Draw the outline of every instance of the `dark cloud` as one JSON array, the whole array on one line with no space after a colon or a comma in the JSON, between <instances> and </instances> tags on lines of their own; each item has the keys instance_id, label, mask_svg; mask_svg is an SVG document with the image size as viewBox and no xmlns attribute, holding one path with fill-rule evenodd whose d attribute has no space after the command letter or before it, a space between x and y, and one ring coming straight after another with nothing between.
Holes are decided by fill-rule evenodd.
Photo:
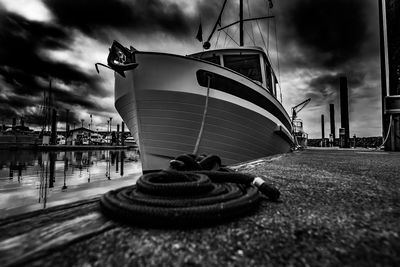
<instances>
[{"instance_id":1,"label":"dark cloud","mask_svg":"<svg viewBox=\"0 0 400 267\"><path fill-rule=\"evenodd\" d=\"M288 1L274 1L277 7L274 11L278 18L280 53L281 69L285 74L296 69L305 76L300 81L305 84L303 94L293 94L293 98L303 99L312 98L309 109L313 111L306 110L301 114L306 115L305 125L310 125L306 131L310 131L312 136L316 134L320 135L318 122L320 114L329 114L329 104L340 105L339 101L340 93L339 81L342 76L347 77L349 93L349 107L351 114L351 124L356 126L359 122L354 120L360 114L368 114L372 120L379 116L379 110L374 110L364 104L370 102L376 104L379 88L375 88L380 78L379 57L379 35L377 1L373 0L292 0ZM340 114L336 114L340 120ZM321 74L315 77L317 73Z\"/></svg>"},{"instance_id":2,"label":"dark cloud","mask_svg":"<svg viewBox=\"0 0 400 267\"><path fill-rule=\"evenodd\" d=\"M375 23L370 17L376 17L376 12L372 12L375 6L371 4L373 1L357 0L338 0L334 1L328 0L320 0L316 1L308 0L295 0L284 4L284 10L280 12L280 17L284 24L285 31L282 34L283 41L281 43L288 46L295 44L301 55L297 55L298 64L302 63L306 66L322 68L339 68L346 64L353 59L362 56L363 47L371 36L369 35L370 23Z\"/></svg>"},{"instance_id":3,"label":"dark cloud","mask_svg":"<svg viewBox=\"0 0 400 267\"><path fill-rule=\"evenodd\" d=\"M69 49L72 43L71 34L68 30L58 26L40 22L30 21L18 15L5 12L4 9L0 13L0 60L0 77L3 82L0 86L0 92L4 91L8 88L12 88L15 97L10 97L1 100L4 107L7 104L12 112L1 112L1 116L4 117L23 115L27 111L22 107L36 107L42 104L40 98L46 85L39 81L56 79L76 90L75 92L66 92L59 89L57 93L60 100L60 107L67 107L74 104L80 105L87 108L97 108L99 107L88 99L87 93L99 96L108 96L107 91L100 84L99 77L94 73L88 74L80 70L75 66L62 62L57 62L50 59L44 55L44 51L48 49ZM83 87L86 88L85 92L78 91Z\"/></svg>"},{"instance_id":4,"label":"dark cloud","mask_svg":"<svg viewBox=\"0 0 400 267\"><path fill-rule=\"evenodd\" d=\"M347 77L348 86L353 87L357 87L363 84L365 76L365 73L359 72L352 72L348 73L342 73L332 74L322 75L318 77L311 80L310 79L309 86L314 89L315 89L323 87L338 88L339 87L339 83L340 77Z\"/></svg>"},{"instance_id":5,"label":"dark cloud","mask_svg":"<svg viewBox=\"0 0 400 267\"><path fill-rule=\"evenodd\" d=\"M18 15L10 13L2 12L0 22L0 45L2 48L0 51L0 59L3 66L6 65L15 68L28 68L34 71L40 71L40 68L34 68L38 63L43 65L43 59L41 59L38 53L40 48L66 48L70 41L70 35L60 28L43 23L30 21ZM41 71L45 72L46 70Z\"/></svg>"},{"instance_id":6,"label":"dark cloud","mask_svg":"<svg viewBox=\"0 0 400 267\"><path fill-rule=\"evenodd\" d=\"M7 77L7 81L21 84L25 84L24 80L31 81L27 86L33 86L32 81L32 77L25 77L25 75L36 77L41 77L47 79L51 77L60 79L68 83L72 81L83 83L92 86L96 85L98 77L93 75L89 75L79 70L74 66L66 63L53 61L45 56L43 51L47 49L66 49L70 48L72 41L72 33L58 26L52 26L46 23L29 21L18 15L7 13L2 16L0 24L0 47L3 47L0 51L0 60L2 68L3 76Z\"/></svg>"},{"instance_id":7,"label":"dark cloud","mask_svg":"<svg viewBox=\"0 0 400 267\"><path fill-rule=\"evenodd\" d=\"M66 1L62 0L47 0L46 4L56 17L59 23L68 27L78 29L84 33L92 36L99 37L108 42L112 41L107 33L107 29L118 29L119 32L124 30L139 34L151 34L163 33L180 38L188 36L193 34L193 18L186 15L178 5L174 3L169 3L159 0L144 0L129 1L107 0L98 1L94 0Z\"/></svg>"},{"instance_id":8,"label":"dark cloud","mask_svg":"<svg viewBox=\"0 0 400 267\"><path fill-rule=\"evenodd\" d=\"M5 8L0 8L0 73L0 90L3 91L7 88L11 88L15 96L1 99L3 108L7 103L10 112L2 112L1 117L30 116L33 120L36 114L28 114L30 107L36 107L42 104L41 97L44 89L48 86L46 81L55 80L68 86L73 90L65 91L53 82L53 92L57 97L56 101L58 109L63 109L78 106L95 112L114 111L112 107L100 107L98 102L91 101L90 96L109 96L109 89L103 87L99 76L94 72L89 74L68 63L53 60L44 53L49 50L56 50L60 51L71 49L73 42L74 31L78 30L82 33L99 39L109 44L114 32L130 32L130 34L164 34L178 38L192 38L198 25L198 14L187 15L183 12L182 8L176 4L158 0L138 1L128 1L108 0L100 1L90 0L72 1L50 0L44 2L53 14L54 21L50 23L29 20L17 14L7 12ZM212 6L220 1L214 0L199 4L198 8L208 16L215 16L212 11L219 12Z\"/></svg>"},{"instance_id":9,"label":"dark cloud","mask_svg":"<svg viewBox=\"0 0 400 267\"><path fill-rule=\"evenodd\" d=\"M354 72L341 73L331 74L322 75L316 78L312 79L308 82L308 91L306 94L306 98L311 98L314 105L327 105L333 102L338 99L340 88L340 77L347 77L347 84L349 89L356 88L364 85L366 73L360 72L352 71Z\"/></svg>"}]
</instances>

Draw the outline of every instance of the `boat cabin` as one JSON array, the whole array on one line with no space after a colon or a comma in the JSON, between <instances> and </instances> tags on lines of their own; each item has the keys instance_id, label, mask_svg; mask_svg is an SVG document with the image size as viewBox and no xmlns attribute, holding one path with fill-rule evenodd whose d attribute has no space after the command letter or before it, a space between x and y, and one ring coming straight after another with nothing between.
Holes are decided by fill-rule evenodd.
<instances>
[{"instance_id":1,"label":"boat cabin","mask_svg":"<svg viewBox=\"0 0 400 267\"><path fill-rule=\"evenodd\" d=\"M256 47L238 47L240 48L224 49L206 51L190 55L192 57L207 61L235 71L249 78L263 87L276 98L276 90L278 81L267 57L262 48Z\"/></svg>"}]
</instances>

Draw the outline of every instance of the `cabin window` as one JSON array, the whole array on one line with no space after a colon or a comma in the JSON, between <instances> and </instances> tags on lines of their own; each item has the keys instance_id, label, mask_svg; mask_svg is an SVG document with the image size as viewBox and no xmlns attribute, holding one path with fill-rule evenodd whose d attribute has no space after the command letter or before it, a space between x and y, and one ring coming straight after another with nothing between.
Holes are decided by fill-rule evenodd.
<instances>
[{"instance_id":1,"label":"cabin window","mask_svg":"<svg viewBox=\"0 0 400 267\"><path fill-rule=\"evenodd\" d=\"M215 64L221 65L220 58L220 57L215 55L211 57L200 58L203 60L208 61Z\"/></svg>"},{"instance_id":2,"label":"cabin window","mask_svg":"<svg viewBox=\"0 0 400 267\"><path fill-rule=\"evenodd\" d=\"M260 62L259 55L225 55L224 58L224 66L242 74L253 80L257 81L262 82Z\"/></svg>"}]
</instances>

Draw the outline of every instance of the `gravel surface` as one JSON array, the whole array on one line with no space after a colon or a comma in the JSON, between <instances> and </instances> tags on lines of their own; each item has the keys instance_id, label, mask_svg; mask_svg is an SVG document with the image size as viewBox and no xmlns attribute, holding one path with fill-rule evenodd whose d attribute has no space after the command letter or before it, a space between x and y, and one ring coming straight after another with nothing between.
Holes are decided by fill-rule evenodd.
<instances>
[{"instance_id":1,"label":"gravel surface","mask_svg":"<svg viewBox=\"0 0 400 267\"><path fill-rule=\"evenodd\" d=\"M97 235L75 242L28 263L27 266L379 266L400 266L400 153L390 153L365 150L360 151L346 150L307 150L262 159L234 167L238 170L264 176L266 180L281 191L280 202L263 201L259 209L249 216L212 227L182 230L140 228L126 225L116 222L114 227Z\"/></svg>"}]
</instances>

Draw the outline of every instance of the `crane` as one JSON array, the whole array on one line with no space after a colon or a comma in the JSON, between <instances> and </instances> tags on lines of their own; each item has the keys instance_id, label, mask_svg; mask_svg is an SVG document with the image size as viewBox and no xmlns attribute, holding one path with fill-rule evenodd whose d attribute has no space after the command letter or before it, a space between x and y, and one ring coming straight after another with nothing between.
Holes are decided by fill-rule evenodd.
<instances>
[{"instance_id":1,"label":"crane","mask_svg":"<svg viewBox=\"0 0 400 267\"><path fill-rule=\"evenodd\" d=\"M293 132L292 132L295 142L295 149L301 149L302 147L299 143L297 139L297 136L295 130L295 119L297 118L297 114L311 101L311 98L308 98L299 104L293 107L292 108L292 128Z\"/></svg>"},{"instance_id":2,"label":"crane","mask_svg":"<svg viewBox=\"0 0 400 267\"><path fill-rule=\"evenodd\" d=\"M305 100L299 104L293 107L292 108L292 122L296 119L297 115L311 100L311 98L309 98Z\"/></svg>"}]
</instances>

